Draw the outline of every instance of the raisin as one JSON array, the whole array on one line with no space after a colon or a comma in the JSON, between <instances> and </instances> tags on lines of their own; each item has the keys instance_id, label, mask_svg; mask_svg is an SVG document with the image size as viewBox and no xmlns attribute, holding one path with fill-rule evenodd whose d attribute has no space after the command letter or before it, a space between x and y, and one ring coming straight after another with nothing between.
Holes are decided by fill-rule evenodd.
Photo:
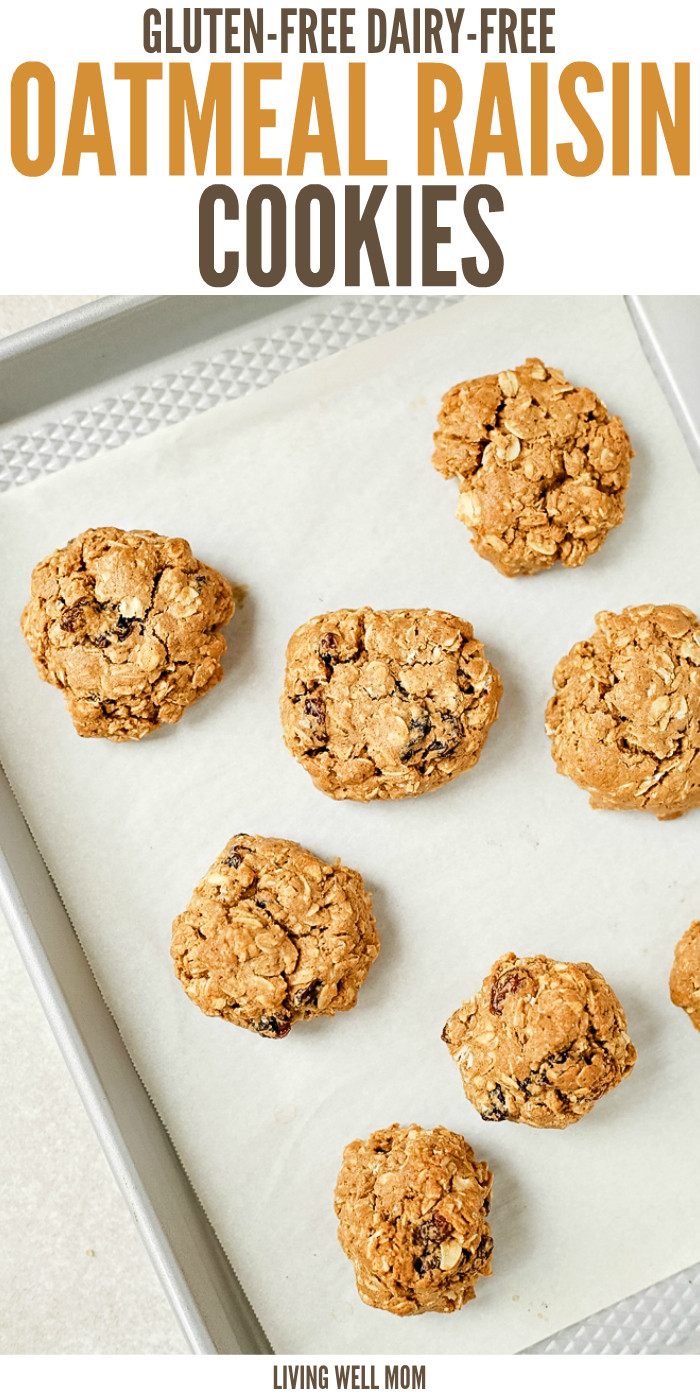
<instances>
[{"instance_id":1,"label":"raisin","mask_svg":"<svg viewBox=\"0 0 700 1400\"><path fill-rule=\"evenodd\" d=\"M450 1236L452 1230L445 1218L435 1211L428 1219L422 1222L418 1229L419 1236L424 1243L440 1243Z\"/></svg>"},{"instance_id":2,"label":"raisin","mask_svg":"<svg viewBox=\"0 0 700 1400\"><path fill-rule=\"evenodd\" d=\"M338 640L336 634L329 632L320 637L319 648L319 652L323 659L330 658L330 654L337 654L338 648Z\"/></svg>"},{"instance_id":3,"label":"raisin","mask_svg":"<svg viewBox=\"0 0 700 1400\"><path fill-rule=\"evenodd\" d=\"M461 651L457 667L457 677L462 694L467 695L474 695L475 691L471 676L470 669L474 660L473 647L473 643L467 641Z\"/></svg>"},{"instance_id":4,"label":"raisin","mask_svg":"<svg viewBox=\"0 0 700 1400\"><path fill-rule=\"evenodd\" d=\"M445 712L440 714L440 719L445 732L443 738L435 741L436 745L446 753L450 753L456 748L463 736L462 727L459 718L450 712Z\"/></svg>"},{"instance_id":5,"label":"raisin","mask_svg":"<svg viewBox=\"0 0 700 1400\"><path fill-rule=\"evenodd\" d=\"M116 628L119 640L124 640L129 636L135 624L133 619L119 616L116 623Z\"/></svg>"},{"instance_id":6,"label":"raisin","mask_svg":"<svg viewBox=\"0 0 700 1400\"><path fill-rule=\"evenodd\" d=\"M506 997L520 988L527 980L525 975L517 971L506 971L499 976L494 983L491 991L490 1008L492 1013L501 1016Z\"/></svg>"},{"instance_id":7,"label":"raisin","mask_svg":"<svg viewBox=\"0 0 700 1400\"><path fill-rule=\"evenodd\" d=\"M483 1120L488 1121L505 1121L509 1116L503 1091L500 1085L496 1084L489 1092L490 1106L490 1110L480 1109L480 1114Z\"/></svg>"},{"instance_id":8,"label":"raisin","mask_svg":"<svg viewBox=\"0 0 700 1400\"><path fill-rule=\"evenodd\" d=\"M291 1028L291 1019L283 1015L273 1015L262 1017L255 1027L256 1031L263 1036L270 1038L283 1038L288 1034Z\"/></svg>"},{"instance_id":9,"label":"raisin","mask_svg":"<svg viewBox=\"0 0 700 1400\"><path fill-rule=\"evenodd\" d=\"M436 1211L431 1216L421 1222L417 1229L418 1242L420 1247L420 1254L414 1259L414 1267L417 1273L421 1276L431 1269L439 1267L440 1261L440 1244L452 1234L452 1229L443 1216Z\"/></svg>"},{"instance_id":10,"label":"raisin","mask_svg":"<svg viewBox=\"0 0 700 1400\"><path fill-rule=\"evenodd\" d=\"M110 644L109 639L105 634L101 634L93 639L93 644L100 649L104 649Z\"/></svg>"},{"instance_id":11,"label":"raisin","mask_svg":"<svg viewBox=\"0 0 700 1400\"><path fill-rule=\"evenodd\" d=\"M427 711L423 711L417 716L411 716L409 727L409 732L419 735L422 739L428 735L432 727L430 715Z\"/></svg>"},{"instance_id":12,"label":"raisin","mask_svg":"<svg viewBox=\"0 0 700 1400\"><path fill-rule=\"evenodd\" d=\"M483 1270L482 1266L486 1264L491 1257L493 1250L493 1239L490 1233L483 1235L475 1252L473 1258L474 1265ZM485 1201L485 1210L489 1203Z\"/></svg>"},{"instance_id":13,"label":"raisin","mask_svg":"<svg viewBox=\"0 0 700 1400\"><path fill-rule=\"evenodd\" d=\"M305 713L311 721L312 738L317 742L326 739L325 712L325 707L322 700L316 696L307 696L304 700L303 708Z\"/></svg>"},{"instance_id":14,"label":"raisin","mask_svg":"<svg viewBox=\"0 0 700 1400\"><path fill-rule=\"evenodd\" d=\"M318 994L322 987L322 983L318 978L305 987L300 989L295 992L293 999L295 1006L300 1007L317 1003Z\"/></svg>"},{"instance_id":15,"label":"raisin","mask_svg":"<svg viewBox=\"0 0 700 1400\"><path fill-rule=\"evenodd\" d=\"M410 716L407 746L399 756L401 762L409 762L421 750L424 741L432 730L432 723L428 710L423 710L416 716Z\"/></svg>"},{"instance_id":16,"label":"raisin","mask_svg":"<svg viewBox=\"0 0 700 1400\"><path fill-rule=\"evenodd\" d=\"M443 740L434 740L424 751L425 758L432 753L438 756L443 756L452 751L454 745L450 746Z\"/></svg>"},{"instance_id":17,"label":"raisin","mask_svg":"<svg viewBox=\"0 0 700 1400\"><path fill-rule=\"evenodd\" d=\"M433 754L440 758L448 756L454 752L462 737L462 728L457 718L450 713L441 713L440 718L443 728L447 731L442 738L433 740L424 750L424 759Z\"/></svg>"},{"instance_id":18,"label":"raisin","mask_svg":"<svg viewBox=\"0 0 700 1400\"><path fill-rule=\"evenodd\" d=\"M61 630L72 633L76 631L82 626L83 622L82 610L86 605L89 600L85 599L77 602L71 606L64 609L60 621Z\"/></svg>"},{"instance_id":19,"label":"raisin","mask_svg":"<svg viewBox=\"0 0 700 1400\"><path fill-rule=\"evenodd\" d=\"M230 868L238 869L242 863L245 853L245 852L240 849L234 849L229 855L225 857L223 863Z\"/></svg>"}]
</instances>

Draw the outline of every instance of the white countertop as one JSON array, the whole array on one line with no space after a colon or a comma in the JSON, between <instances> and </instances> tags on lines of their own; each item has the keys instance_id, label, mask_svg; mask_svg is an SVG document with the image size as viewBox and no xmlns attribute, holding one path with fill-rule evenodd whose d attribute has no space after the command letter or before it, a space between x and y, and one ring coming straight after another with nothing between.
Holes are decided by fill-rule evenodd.
<instances>
[{"instance_id":1,"label":"white countertop","mask_svg":"<svg viewBox=\"0 0 700 1400\"><path fill-rule=\"evenodd\" d=\"M40 323L80 305L96 300L96 296L0 296L0 338L4 337Z\"/></svg>"},{"instance_id":2,"label":"white countertop","mask_svg":"<svg viewBox=\"0 0 700 1400\"><path fill-rule=\"evenodd\" d=\"M4 920L0 917L0 982L4 990L0 1045L3 1073L0 1077L0 1175L3 1185L0 1201L0 1295L4 1300L0 1320L0 1351L4 1354L45 1353L174 1353L188 1350L95 1136Z\"/></svg>"},{"instance_id":3,"label":"white countertop","mask_svg":"<svg viewBox=\"0 0 700 1400\"><path fill-rule=\"evenodd\" d=\"M4 919L0 916L0 983L4 990L0 1035L0 1182L0 1298L0 1354L81 1353L121 1354L186 1353L188 1348L163 1293L47 1023ZM0 297L0 338L94 298L83 297Z\"/></svg>"}]
</instances>

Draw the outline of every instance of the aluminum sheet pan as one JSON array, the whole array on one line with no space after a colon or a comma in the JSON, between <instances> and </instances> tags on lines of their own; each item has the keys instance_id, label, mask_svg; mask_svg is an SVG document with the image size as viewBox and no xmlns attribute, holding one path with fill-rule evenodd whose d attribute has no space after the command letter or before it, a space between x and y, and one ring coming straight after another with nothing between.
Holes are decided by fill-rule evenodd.
<instances>
[{"instance_id":1,"label":"aluminum sheet pan","mask_svg":"<svg viewBox=\"0 0 700 1400\"><path fill-rule=\"evenodd\" d=\"M12 489L36 475L93 455L272 382L278 375L449 304L449 299L398 297L315 298L311 299L110 298L5 342L1 348L0 413L7 426L0 433L0 489ZM270 1348L182 1170L98 990L48 872L3 775L0 785L0 901L112 1168L191 1346L198 1352L264 1352ZM694 1352L700 1349L700 1266L672 1277L537 1345L531 1351L549 1353ZM628 304L645 349L696 458L700 462L700 303L698 298L630 298ZM111 350L102 360L94 354L95 336ZM149 323L148 343L133 334L136 325ZM34 392L11 393L18 383L34 384Z\"/></svg>"}]
</instances>

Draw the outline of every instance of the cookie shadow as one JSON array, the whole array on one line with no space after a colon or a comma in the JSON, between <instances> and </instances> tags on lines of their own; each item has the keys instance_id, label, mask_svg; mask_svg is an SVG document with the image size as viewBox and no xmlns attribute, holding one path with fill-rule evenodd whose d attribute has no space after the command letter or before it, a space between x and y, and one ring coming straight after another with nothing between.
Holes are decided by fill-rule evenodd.
<instances>
[{"instance_id":1,"label":"cookie shadow","mask_svg":"<svg viewBox=\"0 0 700 1400\"><path fill-rule=\"evenodd\" d=\"M379 952L358 991L358 1000L354 1007L333 1017L321 1016L297 1023L293 1028L294 1035L299 1041L303 1038L323 1037L334 1034L335 1026L338 1022L346 1023L350 1017L357 1020L366 1015L371 1018L388 1003L392 995L393 959L391 949L395 947L397 934L395 922L389 912L389 898L372 880L371 889L373 911L380 939Z\"/></svg>"},{"instance_id":2,"label":"cookie shadow","mask_svg":"<svg viewBox=\"0 0 700 1400\"><path fill-rule=\"evenodd\" d=\"M228 647L221 660L223 675L221 682L191 707L191 712L183 717L182 723L190 722L193 727L207 722L217 714L224 706L231 705L239 675L243 674L247 678L251 676L256 619L256 610L253 597L243 585L234 588L236 611L230 622L221 630Z\"/></svg>"},{"instance_id":3,"label":"cookie shadow","mask_svg":"<svg viewBox=\"0 0 700 1400\"><path fill-rule=\"evenodd\" d=\"M660 1009L639 994L635 986L631 984L620 987L616 979L616 989L624 1009L628 1024L628 1030L634 1045L644 1044L645 1050L655 1051L662 1036L664 1022ZM667 999L669 1014L672 1009L667 979L658 990Z\"/></svg>"},{"instance_id":4,"label":"cookie shadow","mask_svg":"<svg viewBox=\"0 0 700 1400\"><path fill-rule=\"evenodd\" d=\"M232 619L222 631L227 643L227 649L221 660L224 677L220 686L215 689L214 694L227 690L230 679L243 667L249 672L251 668L250 658L253 646L256 620L256 601L254 596L245 585L238 585L234 587L236 610Z\"/></svg>"},{"instance_id":5,"label":"cookie shadow","mask_svg":"<svg viewBox=\"0 0 700 1400\"><path fill-rule=\"evenodd\" d=\"M493 1175L492 1202L489 1221L494 1243L494 1274L509 1271L517 1274L521 1265L529 1256L533 1241L533 1213L529 1210L522 1179L518 1177L510 1162L506 1143L501 1147L498 1143L494 1146L492 1142L496 1132L482 1135L480 1129L485 1126L477 1116L474 1132L470 1125L457 1128L471 1145L477 1158L486 1161ZM514 1131L531 1131L519 1125L502 1124L497 1127Z\"/></svg>"},{"instance_id":6,"label":"cookie shadow","mask_svg":"<svg viewBox=\"0 0 700 1400\"><path fill-rule=\"evenodd\" d=\"M615 988L627 1017L629 1036L639 1055L628 1077L596 1103L589 1117L601 1128L611 1114L617 1116L628 1114L632 1120L645 1111L656 1090L656 1081L665 1078L667 1070L664 1054L660 1053L668 1020L673 1010L666 983L658 991L668 999L668 1017L664 1016L660 1007L638 994L633 986L621 985L616 981Z\"/></svg>"},{"instance_id":7,"label":"cookie shadow","mask_svg":"<svg viewBox=\"0 0 700 1400\"><path fill-rule=\"evenodd\" d=\"M486 739L477 767L480 773L494 772L505 763L511 769L513 760L513 751L529 742L524 726L527 715L526 690L515 670L512 657L500 648L489 644L486 649L488 658L498 671L503 685L503 693L500 700L498 715ZM544 711L543 707L542 724L544 730Z\"/></svg>"},{"instance_id":8,"label":"cookie shadow","mask_svg":"<svg viewBox=\"0 0 700 1400\"><path fill-rule=\"evenodd\" d=\"M393 952L398 942L398 926L389 895L381 884L371 880L371 891L373 912L380 939L380 948L378 956L371 968L365 983L358 994L364 1008L371 1014L389 1001L395 993Z\"/></svg>"},{"instance_id":9,"label":"cookie shadow","mask_svg":"<svg viewBox=\"0 0 700 1400\"><path fill-rule=\"evenodd\" d=\"M224 705L231 703L231 695L236 683L232 679L240 669L246 668L246 674L251 670L250 660L255 630L255 610L251 596L243 585L233 588L236 599L236 611L231 621L221 630L227 643L227 649L221 660L223 679L209 691L189 705L177 724L162 724L142 741L150 744L172 742L181 726L186 726L189 731L206 722Z\"/></svg>"}]
</instances>

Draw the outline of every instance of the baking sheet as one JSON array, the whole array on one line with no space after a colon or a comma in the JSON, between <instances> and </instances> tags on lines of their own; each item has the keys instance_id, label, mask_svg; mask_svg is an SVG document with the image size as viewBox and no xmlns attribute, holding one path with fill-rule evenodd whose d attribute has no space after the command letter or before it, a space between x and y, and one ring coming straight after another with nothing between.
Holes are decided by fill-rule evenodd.
<instances>
[{"instance_id":1,"label":"baking sheet","mask_svg":"<svg viewBox=\"0 0 700 1400\"><path fill-rule=\"evenodd\" d=\"M574 640L591 632L593 610L643 601L680 601L697 608L700 484L678 429L642 355L622 301L492 298L465 304L295 375L256 396L16 491L0 500L3 671L0 677L0 753L129 1048L277 1351L515 1351L700 1257L697 1049L691 1027L667 1000L666 981L673 943L697 912L698 812L667 826L633 814L592 814L582 793L555 774L541 726L552 666ZM505 680L501 715L477 769L436 794L400 804L333 804L316 791L282 745L276 707L287 635L321 608L363 605L444 607L470 618ZM39 684L17 624L33 562L70 535L98 522L187 534L197 552L250 591L231 628L226 681L176 726L139 745L88 744L75 737L58 694ZM457 490L429 469L430 435L440 393L457 379L517 362L535 352L595 388L624 417L637 450L625 524L583 569L512 582L473 555L465 529L453 518ZM358 867L372 890L384 947L352 1014L300 1028L279 1045L203 1018L182 993L168 966L169 926L202 871L231 834L240 829L288 836ZM358 1303L349 1265L336 1245L331 1191L344 1142L394 1120L443 1123L464 1133L495 1169L494 1276L459 1316L393 1320ZM459 1078L438 1035L448 1013L475 989L494 957L509 948L593 960L609 978L626 1007L641 1059L631 1078L578 1126L562 1135L482 1122L461 1096Z\"/></svg>"}]
</instances>

